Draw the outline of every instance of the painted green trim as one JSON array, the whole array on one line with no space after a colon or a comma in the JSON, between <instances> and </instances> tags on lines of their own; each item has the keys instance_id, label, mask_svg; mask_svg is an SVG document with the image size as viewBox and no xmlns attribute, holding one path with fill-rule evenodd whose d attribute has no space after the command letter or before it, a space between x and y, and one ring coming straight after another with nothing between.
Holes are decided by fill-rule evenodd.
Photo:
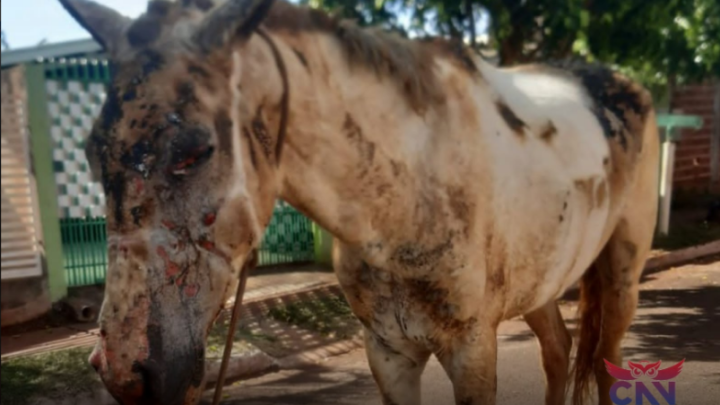
<instances>
[{"instance_id":1,"label":"painted green trim","mask_svg":"<svg viewBox=\"0 0 720 405\"><path fill-rule=\"evenodd\" d=\"M663 137L662 141L664 142L668 140L672 142L678 142L681 138L681 133L673 130L676 129L688 128L699 129L703 127L703 121L701 117L688 115L666 114L659 114L656 119L658 127L665 129L663 130L661 136Z\"/></svg>"},{"instance_id":2,"label":"painted green trim","mask_svg":"<svg viewBox=\"0 0 720 405\"><path fill-rule=\"evenodd\" d=\"M33 166L37 187L45 257L45 262L47 266L49 290L51 299L54 303L67 295L67 287L63 264L64 263L58 210L57 189L54 177L52 151L52 140L50 134L51 123L47 107L47 94L45 84L45 71L42 65L31 64L26 66L25 72L28 97L29 127Z\"/></svg>"},{"instance_id":3,"label":"painted green trim","mask_svg":"<svg viewBox=\"0 0 720 405\"><path fill-rule=\"evenodd\" d=\"M329 232L322 228L317 224L313 222L312 225L314 249L315 249L315 262L321 264L332 265L332 259L333 237Z\"/></svg>"}]
</instances>

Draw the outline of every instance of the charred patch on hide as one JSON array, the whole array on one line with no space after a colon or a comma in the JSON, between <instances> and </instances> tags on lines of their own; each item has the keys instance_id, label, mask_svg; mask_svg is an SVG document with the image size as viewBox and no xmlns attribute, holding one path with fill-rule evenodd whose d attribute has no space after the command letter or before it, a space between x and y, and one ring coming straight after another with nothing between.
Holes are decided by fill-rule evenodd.
<instances>
[{"instance_id":1,"label":"charred patch on hide","mask_svg":"<svg viewBox=\"0 0 720 405\"><path fill-rule=\"evenodd\" d=\"M626 260L629 262L633 261L637 255L637 251L638 251L637 245L632 242L628 240L621 242L621 245L626 256Z\"/></svg>"},{"instance_id":2,"label":"charred patch on hide","mask_svg":"<svg viewBox=\"0 0 720 405\"><path fill-rule=\"evenodd\" d=\"M309 66L308 62L306 58L302 52L295 48L292 48L294 52L298 59L305 68L309 70Z\"/></svg>"},{"instance_id":3,"label":"charred patch on hide","mask_svg":"<svg viewBox=\"0 0 720 405\"><path fill-rule=\"evenodd\" d=\"M352 118L349 114L347 114L343 125L343 129L348 140L357 148L362 164L372 164L375 153L375 144L365 139L361 128Z\"/></svg>"},{"instance_id":4,"label":"charred patch on hide","mask_svg":"<svg viewBox=\"0 0 720 405\"><path fill-rule=\"evenodd\" d=\"M233 123L227 111L221 110L216 113L214 120L214 125L216 133L218 137L218 144L221 152L230 154L232 150L233 127Z\"/></svg>"},{"instance_id":5,"label":"charred patch on hide","mask_svg":"<svg viewBox=\"0 0 720 405\"><path fill-rule=\"evenodd\" d=\"M494 290L502 290L505 285L505 270L503 266L499 266L493 270L490 276L490 280L492 284Z\"/></svg>"},{"instance_id":6,"label":"charred patch on hide","mask_svg":"<svg viewBox=\"0 0 720 405\"><path fill-rule=\"evenodd\" d=\"M142 69L142 74L146 77L155 72L161 69L164 65L164 59L162 55L157 51L152 49L145 49L138 54L138 61Z\"/></svg>"},{"instance_id":7,"label":"charred patch on hide","mask_svg":"<svg viewBox=\"0 0 720 405\"><path fill-rule=\"evenodd\" d=\"M428 315L434 323L436 328L440 328L443 332L451 336L455 336L465 330L476 321L474 317L466 320L460 320L455 315L457 308L449 300L449 290L440 287L431 281L420 279L411 279L406 281L408 293L412 300L422 306L422 312Z\"/></svg>"},{"instance_id":8,"label":"charred patch on hide","mask_svg":"<svg viewBox=\"0 0 720 405\"><path fill-rule=\"evenodd\" d=\"M458 39L432 38L421 40L433 46L439 54L443 54L451 60L456 63L469 74L476 75L480 74L469 48Z\"/></svg>"},{"instance_id":9,"label":"charred patch on hide","mask_svg":"<svg viewBox=\"0 0 720 405\"><path fill-rule=\"evenodd\" d=\"M577 191L586 198L587 201L591 208L593 208L595 201L593 197L594 193L594 181L591 177L586 179L580 179L574 181L574 185Z\"/></svg>"},{"instance_id":10,"label":"charred patch on hide","mask_svg":"<svg viewBox=\"0 0 720 405\"><path fill-rule=\"evenodd\" d=\"M467 238L470 233L470 228L472 221L474 203L468 202L470 201L462 187L448 187L447 190L448 202L451 210L454 216L463 226L463 233Z\"/></svg>"},{"instance_id":11,"label":"charred patch on hide","mask_svg":"<svg viewBox=\"0 0 720 405\"><path fill-rule=\"evenodd\" d=\"M564 61L551 63L550 66L568 71L579 79L594 103L593 110L607 138L617 138L623 149L627 150L628 142L626 131L638 137L642 134L642 126L651 107L649 97L644 89L627 78L620 75L605 66L594 64L579 63L570 61ZM623 128L614 127L611 122L613 118L619 120ZM639 138L635 143L641 145ZM613 115L609 117L606 110Z\"/></svg>"},{"instance_id":12,"label":"charred patch on hide","mask_svg":"<svg viewBox=\"0 0 720 405\"><path fill-rule=\"evenodd\" d=\"M185 114L185 111L188 106L196 106L200 103L195 93L195 86L193 82L189 81L180 81L176 86L176 100L175 107L178 113L182 116Z\"/></svg>"},{"instance_id":13,"label":"charred patch on hide","mask_svg":"<svg viewBox=\"0 0 720 405\"><path fill-rule=\"evenodd\" d=\"M540 138L546 142L550 142L557 133L557 130L552 121L548 121L547 125L544 127L540 134Z\"/></svg>"},{"instance_id":14,"label":"charred patch on hide","mask_svg":"<svg viewBox=\"0 0 720 405\"><path fill-rule=\"evenodd\" d=\"M399 178L401 174L405 168L404 164L401 163L394 160L390 160L391 167L393 175L397 178L398 176Z\"/></svg>"},{"instance_id":15,"label":"charred patch on hide","mask_svg":"<svg viewBox=\"0 0 720 405\"><path fill-rule=\"evenodd\" d=\"M134 243L130 245L130 252L133 258L139 262L139 263L143 263L147 262L148 258L148 253L147 246L142 243Z\"/></svg>"},{"instance_id":16,"label":"charred patch on hide","mask_svg":"<svg viewBox=\"0 0 720 405\"><path fill-rule=\"evenodd\" d=\"M204 67L198 64L193 62L189 62L187 67L187 71L191 78L196 82L202 87L213 93L216 91L216 83L212 80L212 76L208 70Z\"/></svg>"},{"instance_id":17,"label":"charred patch on hide","mask_svg":"<svg viewBox=\"0 0 720 405\"><path fill-rule=\"evenodd\" d=\"M450 237L448 240L432 248L427 248L415 243L407 243L397 248L393 255L393 260L404 267L428 271L434 269L446 253L452 249L453 243Z\"/></svg>"},{"instance_id":18,"label":"charred patch on hide","mask_svg":"<svg viewBox=\"0 0 720 405\"><path fill-rule=\"evenodd\" d=\"M595 207L600 207L605 203L606 195L606 190L607 184L604 180L599 182L598 181L597 188L595 191Z\"/></svg>"},{"instance_id":19,"label":"charred patch on hide","mask_svg":"<svg viewBox=\"0 0 720 405\"><path fill-rule=\"evenodd\" d=\"M141 205L133 207L130 211L133 221L136 226L140 226L143 225L144 221L152 215L153 204L151 199L146 199Z\"/></svg>"},{"instance_id":20,"label":"charred patch on hide","mask_svg":"<svg viewBox=\"0 0 720 405\"><path fill-rule=\"evenodd\" d=\"M262 106L258 106L255 116L252 121L251 128L252 126L252 133L257 140L260 144L264 154L265 154L269 161L272 157L273 152L273 143L264 120Z\"/></svg>"},{"instance_id":21,"label":"charred patch on hide","mask_svg":"<svg viewBox=\"0 0 720 405\"><path fill-rule=\"evenodd\" d=\"M497 100L495 103L498 112L506 123L510 129L518 135L522 137L525 135L523 131L526 125L512 110L505 102L501 100Z\"/></svg>"},{"instance_id":22,"label":"charred patch on hide","mask_svg":"<svg viewBox=\"0 0 720 405\"><path fill-rule=\"evenodd\" d=\"M111 85L108 90L105 103L103 105L100 116L100 123L102 131L109 133L113 128L123 117L122 103L118 87Z\"/></svg>"},{"instance_id":23,"label":"charred patch on hide","mask_svg":"<svg viewBox=\"0 0 720 405\"><path fill-rule=\"evenodd\" d=\"M435 46L409 40L391 32L363 29L352 22L333 17L322 11L312 8L300 7L284 2L276 2L263 23L269 30L295 33L302 32L323 32L337 40L343 51L349 66L368 69L374 73L391 79L413 110L420 114L432 106L445 104L445 93L443 87L434 70L434 60L445 52L439 51Z\"/></svg>"},{"instance_id":24,"label":"charred patch on hide","mask_svg":"<svg viewBox=\"0 0 720 405\"><path fill-rule=\"evenodd\" d=\"M243 127L242 133L247 142L247 146L253 168L257 169L258 165L256 153L254 144L252 136L251 137L250 132L247 128Z\"/></svg>"},{"instance_id":25,"label":"charred patch on hide","mask_svg":"<svg viewBox=\"0 0 720 405\"><path fill-rule=\"evenodd\" d=\"M148 178L154 169L155 157L155 149L153 144L149 141L145 139L137 142L127 151L121 156L121 162L124 166L141 174L145 180Z\"/></svg>"},{"instance_id":26,"label":"charred patch on hide","mask_svg":"<svg viewBox=\"0 0 720 405\"><path fill-rule=\"evenodd\" d=\"M190 63L188 66L187 70L190 75L193 76L204 79L208 79L210 78L210 74L206 69L201 66L194 63Z\"/></svg>"},{"instance_id":27,"label":"charred patch on hide","mask_svg":"<svg viewBox=\"0 0 720 405\"><path fill-rule=\"evenodd\" d=\"M114 205L114 218L117 225L122 225L124 221L124 211L123 207L126 183L124 175L121 173L116 173L109 176L105 192L112 197Z\"/></svg>"},{"instance_id":28,"label":"charred patch on hide","mask_svg":"<svg viewBox=\"0 0 720 405\"><path fill-rule=\"evenodd\" d=\"M133 86L134 87L129 87L123 96L123 101L126 102L135 100L137 97L137 89Z\"/></svg>"},{"instance_id":29,"label":"charred patch on hide","mask_svg":"<svg viewBox=\"0 0 720 405\"><path fill-rule=\"evenodd\" d=\"M172 172L186 170L200 165L208 160L214 151L214 149L210 143L210 136L207 130L200 127L192 127L181 132L172 139L170 147L170 169Z\"/></svg>"}]
</instances>

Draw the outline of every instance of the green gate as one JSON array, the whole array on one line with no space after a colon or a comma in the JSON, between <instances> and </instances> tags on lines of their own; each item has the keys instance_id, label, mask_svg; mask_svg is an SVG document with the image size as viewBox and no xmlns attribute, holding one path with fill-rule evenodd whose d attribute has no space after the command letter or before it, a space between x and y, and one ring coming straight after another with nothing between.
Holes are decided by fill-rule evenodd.
<instances>
[{"instance_id":1,"label":"green gate","mask_svg":"<svg viewBox=\"0 0 720 405\"><path fill-rule=\"evenodd\" d=\"M61 218L61 231L64 259L64 265L68 287L77 286L103 284L105 280L107 264L107 244L106 225L104 217L89 218ZM311 262L314 258L314 249L313 234L310 220L302 214L286 204L279 202L264 236L259 252L259 266L263 266L294 263Z\"/></svg>"},{"instance_id":2,"label":"green gate","mask_svg":"<svg viewBox=\"0 0 720 405\"><path fill-rule=\"evenodd\" d=\"M103 284L105 280L107 264L107 242L105 218L61 218L61 234L63 250L64 267L68 286L77 286Z\"/></svg>"},{"instance_id":3,"label":"green gate","mask_svg":"<svg viewBox=\"0 0 720 405\"><path fill-rule=\"evenodd\" d=\"M57 189L65 272L68 286L104 284L107 264L106 232L104 214L105 198L101 186L92 180L83 148L84 141L101 107L106 95L106 85L110 78L110 70L106 60L97 56L48 59L41 62L45 73L45 85L53 150L53 167ZM314 257L313 233L310 220L283 202L278 202L260 249L259 266L312 261Z\"/></svg>"}]
</instances>

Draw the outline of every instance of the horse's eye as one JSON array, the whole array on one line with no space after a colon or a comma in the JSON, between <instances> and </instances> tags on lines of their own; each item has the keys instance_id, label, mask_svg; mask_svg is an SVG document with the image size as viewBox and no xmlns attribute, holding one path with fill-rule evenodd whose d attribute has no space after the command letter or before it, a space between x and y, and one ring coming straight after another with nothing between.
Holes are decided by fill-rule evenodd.
<instances>
[{"instance_id":1,"label":"horse's eye","mask_svg":"<svg viewBox=\"0 0 720 405\"><path fill-rule=\"evenodd\" d=\"M192 169L197 167L208 161L214 152L214 148L209 142L210 137L207 132L199 128L192 128L183 131L176 135L171 142L171 154L169 172L174 175L179 176L188 174Z\"/></svg>"}]
</instances>

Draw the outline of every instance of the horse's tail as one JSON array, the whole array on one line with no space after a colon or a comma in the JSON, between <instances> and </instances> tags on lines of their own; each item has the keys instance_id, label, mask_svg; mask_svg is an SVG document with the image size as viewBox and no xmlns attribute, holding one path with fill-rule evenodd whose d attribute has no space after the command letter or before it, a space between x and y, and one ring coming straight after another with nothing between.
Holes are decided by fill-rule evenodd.
<instances>
[{"instance_id":1,"label":"horse's tail","mask_svg":"<svg viewBox=\"0 0 720 405\"><path fill-rule=\"evenodd\" d=\"M579 338L573 372L574 381L573 400L573 405L583 405L593 385L592 381L595 374L595 355L600 339L602 320L602 282L600 272L595 263L584 275L580 281L579 318Z\"/></svg>"}]
</instances>

